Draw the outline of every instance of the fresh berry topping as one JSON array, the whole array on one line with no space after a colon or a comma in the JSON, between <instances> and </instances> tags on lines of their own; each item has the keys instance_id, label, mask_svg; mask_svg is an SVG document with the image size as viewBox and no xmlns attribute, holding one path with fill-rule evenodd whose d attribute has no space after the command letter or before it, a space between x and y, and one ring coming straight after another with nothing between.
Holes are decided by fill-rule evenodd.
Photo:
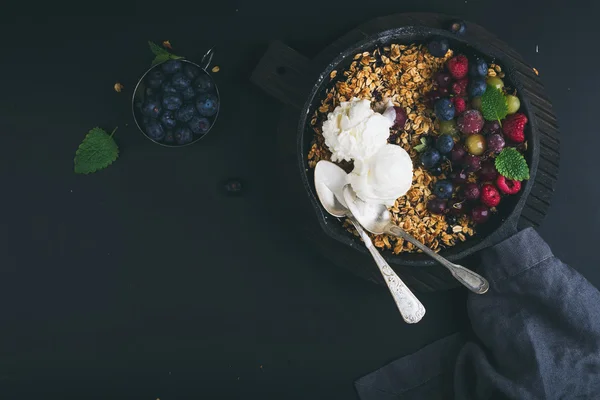
<instances>
[{"instance_id":1,"label":"fresh berry topping","mask_svg":"<svg viewBox=\"0 0 600 400\"><path fill-rule=\"evenodd\" d=\"M471 201L475 201L479 199L481 192L478 184L476 183L469 183L467 184L466 184L463 190L464 195L465 199Z\"/></svg>"},{"instance_id":2,"label":"fresh berry topping","mask_svg":"<svg viewBox=\"0 0 600 400\"><path fill-rule=\"evenodd\" d=\"M489 208L483 205L481 205L474 207L471 211L471 217L474 222L480 224L484 223L489 219L490 213L490 212Z\"/></svg>"},{"instance_id":3,"label":"fresh berry topping","mask_svg":"<svg viewBox=\"0 0 600 400\"><path fill-rule=\"evenodd\" d=\"M467 96L468 78L464 78L459 80L458 80L452 84L452 93L453 93L457 96Z\"/></svg>"},{"instance_id":4,"label":"fresh berry topping","mask_svg":"<svg viewBox=\"0 0 600 400\"><path fill-rule=\"evenodd\" d=\"M463 145L461 144L456 144L452 149L450 158L453 164L462 164L466 155L466 151Z\"/></svg>"},{"instance_id":5,"label":"fresh berry topping","mask_svg":"<svg viewBox=\"0 0 600 400\"><path fill-rule=\"evenodd\" d=\"M524 130L525 126L528 121L527 117L521 113L517 113L506 117L502 124L503 130L506 138L513 142L518 143L524 142L525 138Z\"/></svg>"},{"instance_id":6,"label":"fresh berry topping","mask_svg":"<svg viewBox=\"0 0 600 400\"><path fill-rule=\"evenodd\" d=\"M446 87L450 86L452 79L450 74L446 72L437 72L435 76L435 80L437 83L439 87Z\"/></svg>"},{"instance_id":7,"label":"fresh berry topping","mask_svg":"<svg viewBox=\"0 0 600 400\"><path fill-rule=\"evenodd\" d=\"M405 125L407 119L407 115L405 109L401 107L395 106L394 105L395 115L395 116L393 128L396 129L403 129Z\"/></svg>"},{"instance_id":8,"label":"fresh berry topping","mask_svg":"<svg viewBox=\"0 0 600 400\"><path fill-rule=\"evenodd\" d=\"M457 124L458 128L462 133L467 134L473 134L478 133L482 130L484 123L484 119L482 115L479 111L475 110L468 110L463 113L458 119Z\"/></svg>"},{"instance_id":9,"label":"fresh berry topping","mask_svg":"<svg viewBox=\"0 0 600 400\"><path fill-rule=\"evenodd\" d=\"M449 175L449 178L456 184L463 184L467 182L468 177L467 173L463 170L457 171L459 170L454 170L456 171L452 171Z\"/></svg>"},{"instance_id":10,"label":"fresh berry topping","mask_svg":"<svg viewBox=\"0 0 600 400\"><path fill-rule=\"evenodd\" d=\"M458 129L456 125L456 122L453 118L452 120L446 121L439 121L439 133L442 134L447 134L454 135L458 133Z\"/></svg>"},{"instance_id":11,"label":"fresh berry topping","mask_svg":"<svg viewBox=\"0 0 600 400\"><path fill-rule=\"evenodd\" d=\"M458 116L459 115L466 111L466 102L464 98L460 97L454 97L453 96L452 101L455 107L455 112Z\"/></svg>"},{"instance_id":12,"label":"fresh berry topping","mask_svg":"<svg viewBox=\"0 0 600 400\"><path fill-rule=\"evenodd\" d=\"M428 170L430 174L430 175L434 176L438 176L442 174L443 172L443 171L440 165L438 165L433 167Z\"/></svg>"},{"instance_id":13,"label":"fresh berry topping","mask_svg":"<svg viewBox=\"0 0 600 400\"><path fill-rule=\"evenodd\" d=\"M468 70L468 60L466 56L462 55L458 55L448 60L447 65L449 71L453 78L457 79L461 79L467 76Z\"/></svg>"},{"instance_id":14,"label":"fresh berry topping","mask_svg":"<svg viewBox=\"0 0 600 400\"><path fill-rule=\"evenodd\" d=\"M477 58L475 61L470 64L470 68L469 71L471 76L484 78L487 76L488 70L488 64L483 59Z\"/></svg>"},{"instance_id":15,"label":"fresh berry topping","mask_svg":"<svg viewBox=\"0 0 600 400\"><path fill-rule=\"evenodd\" d=\"M458 216L461 215L466 212L467 207L466 202L465 200L451 199L448 203L448 210L449 214L453 214Z\"/></svg>"},{"instance_id":16,"label":"fresh berry topping","mask_svg":"<svg viewBox=\"0 0 600 400\"><path fill-rule=\"evenodd\" d=\"M463 162L466 169L470 172L474 172L478 171L481 167L481 159L480 157L475 155L467 154L464 158Z\"/></svg>"},{"instance_id":17,"label":"fresh berry topping","mask_svg":"<svg viewBox=\"0 0 600 400\"><path fill-rule=\"evenodd\" d=\"M482 130L484 134L498 134L502 133L502 128L499 122L497 121L486 121Z\"/></svg>"},{"instance_id":18,"label":"fresh berry topping","mask_svg":"<svg viewBox=\"0 0 600 400\"><path fill-rule=\"evenodd\" d=\"M455 34L459 35L463 35L466 31L466 25L464 21L460 20L456 20L451 23L450 27L450 31Z\"/></svg>"},{"instance_id":19,"label":"fresh berry topping","mask_svg":"<svg viewBox=\"0 0 600 400\"><path fill-rule=\"evenodd\" d=\"M477 78L472 80L469 86L469 94L471 97L475 97L482 96L485 92L487 88L487 84L484 78Z\"/></svg>"},{"instance_id":20,"label":"fresh berry topping","mask_svg":"<svg viewBox=\"0 0 600 400\"><path fill-rule=\"evenodd\" d=\"M508 179L501 175L499 175L496 180L496 184L499 189L504 193L510 195L518 193L521 189L521 181L512 180Z\"/></svg>"},{"instance_id":21,"label":"fresh berry topping","mask_svg":"<svg viewBox=\"0 0 600 400\"><path fill-rule=\"evenodd\" d=\"M439 136L436 141L436 147L441 154L445 154L450 152L453 149L454 145L454 141L451 135L445 134L440 136Z\"/></svg>"},{"instance_id":22,"label":"fresh berry topping","mask_svg":"<svg viewBox=\"0 0 600 400\"><path fill-rule=\"evenodd\" d=\"M487 137L487 145L489 150L495 153L500 153L504 147L505 145L505 141L501 134L492 134Z\"/></svg>"},{"instance_id":23,"label":"fresh berry topping","mask_svg":"<svg viewBox=\"0 0 600 400\"><path fill-rule=\"evenodd\" d=\"M446 199L448 199L452 197L453 190L454 188L451 181L449 180L438 180L434 185L432 193L439 198Z\"/></svg>"},{"instance_id":24,"label":"fresh berry topping","mask_svg":"<svg viewBox=\"0 0 600 400\"><path fill-rule=\"evenodd\" d=\"M448 213L450 214L446 214L445 218L446 222L449 226L453 226L457 224L457 219L456 215L452 214Z\"/></svg>"},{"instance_id":25,"label":"fresh berry topping","mask_svg":"<svg viewBox=\"0 0 600 400\"><path fill-rule=\"evenodd\" d=\"M443 98L435 101L435 113L438 119L444 121L448 121L454 118L455 114L454 104L447 98Z\"/></svg>"},{"instance_id":26,"label":"fresh berry topping","mask_svg":"<svg viewBox=\"0 0 600 400\"><path fill-rule=\"evenodd\" d=\"M490 181L490 182L495 180L498 174L493 161L489 160L485 160L482 164L481 170L478 172L480 180L485 181Z\"/></svg>"},{"instance_id":27,"label":"fresh berry topping","mask_svg":"<svg viewBox=\"0 0 600 400\"><path fill-rule=\"evenodd\" d=\"M485 205L489 207L497 207L500 202L501 198L500 194L498 190L494 185L490 184L484 184L481 190L481 202Z\"/></svg>"},{"instance_id":28,"label":"fresh berry topping","mask_svg":"<svg viewBox=\"0 0 600 400\"><path fill-rule=\"evenodd\" d=\"M447 207L447 203L446 200L439 198L433 198L429 200L427 204L427 208L431 213L436 214L443 214Z\"/></svg>"},{"instance_id":29,"label":"fresh berry topping","mask_svg":"<svg viewBox=\"0 0 600 400\"><path fill-rule=\"evenodd\" d=\"M499 90L502 90L504 86L504 83L501 78L497 77L488 77L486 83L487 81L487 85L491 86Z\"/></svg>"},{"instance_id":30,"label":"fresh berry topping","mask_svg":"<svg viewBox=\"0 0 600 400\"><path fill-rule=\"evenodd\" d=\"M435 149L431 148L429 148L422 153L420 159L422 165L427 169L433 168L435 166L439 163L441 157L439 152Z\"/></svg>"},{"instance_id":31,"label":"fresh berry topping","mask_svg":"<svg viewBox=\"0 0 600 400\"><path fill-rule=\"evenodd\" d=\"M449 48L449 44L447 40L445 39L437 39L439 40L434 40L430 42L429 41L428 47L429 53L435 57L444 57L446 54Z\"/></svg>"},{"instance_id":32,"label":"fresh berry topping","mask_svg":"<svg viewBox=\"0 0 600 400\"><path fill-rule=\"evenodd\" d=\"M486 148L486 140L484 136L480 134L472 134L467 137L465 141L465 145L469 153L477 156L481 156L485 152Z\"/></svg>"},{"instance_id":33,"label":"fresh berry topping","mask_svg":"<svg viewBox=\"0 0 600 400\"><path fill-rule=\"evenodd\" d=\"M519 110L520 106L520 101L518 97L513 95L508 95L507 94L506 99L508 110L508 114L513 114L517 112Z\"/></svg>"}]
</instances>

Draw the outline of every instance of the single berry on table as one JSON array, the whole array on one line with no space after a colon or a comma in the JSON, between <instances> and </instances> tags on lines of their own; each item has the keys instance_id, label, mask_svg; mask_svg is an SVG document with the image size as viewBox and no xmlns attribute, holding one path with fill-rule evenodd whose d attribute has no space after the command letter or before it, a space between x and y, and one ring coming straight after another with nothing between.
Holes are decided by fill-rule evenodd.
<instances>
[{"instance_id":1,"label":"single berry on table","mask_svg":"<svg viewBox=\"0 0 600 400\"><path fill-rule=\"evenodd\" d=\"M481 167L481 159L480 157L475 155L467 154L464 158L463 162L465 167L468 172L474 172L478 171Z\"/></svg>"},{"instance_id":2,"label":"single berry on table","mask_svg":"<svg viewBox=\"0 0 600 400\"><path fill-rule=\"evenodd\" d=\"M505 145L505 141L502 135L495 133L497 134L492 134L487 137L487 146L489 150L497 154L501 152Z\"/></svg>"},{"instance_id":3,"label":"single berry on table","mask_svg":"<svg viewBox=\"0 0 600 400\"><path fill-rule=\"evenodd\" d=\"M181 93L182 95L184 100L187 101L188 101L194 98L196 94L194 90L191 86L187 86Z\"/></svg>"},{"instance_id":4,"label":"single berry on table","mask_svg":"<svg viewBox=\"0 0 600 400\"><path fill-rule=\"evenodd\" d=\"M487 147L486 140L484 136L480 134L472 134L467 137L465 141L465 145L469 153L476 156L480 156L483 155Z\"/></svg>"},{"instance_id":5,"label":"single berry on table","mask_svg":"<svg viewBox=\"0 0 600 400\"><path fill-rule=\"evenodd\" d=\"M176 113L175 116L178 121L187 122L192 119L193 116L196 115L196 110L193 104L186 104L179 108Z\"/></svg>"},{"instance_id":6,"label":"single berry on table","mask_svg":"<svg viewBox=\"0 0 600 400\"><path fill-rule=\"evenodd\" d=\"M488 70L488 65L486 61L482 59L478 58L473 62L471 63L470 68L470 75L474 77L479 77L484 78L487 76Z\"/></svg>"},{"instance_id":7,"label":"single berry on table","mask_svg":"<svg viewBox=\"0 0 600 400\"><path fill-rule=\"evenodd\" d=\"M208 93L202 93L197 97L196 102L196 107L200 115L207 117L215 115L217 113L219 104L218 105L218 100L216 96L212 94Z\"/></svg>"},{"instance_id":8,"label":"single berry on table","mask_svg":"<svg viewBox=\"0 0 600 400\"><path fill-rule=\"evenodd\" d=\"M484 223L488 220L490 216L490 212L489 208L484 205L480 205L475 207L471 210L471 218L475 223L480 224Z\"/></svg>"},{"instance_id":9,"label":"single berry on table","mask_svg":"<svg viewBox=\"0 0 600 400\"><path fill-rule=\"evenodd\" d=\"M449 48L449 44L447 40L442 38L434 40L428 43L428 49L431 55L435 57L444 57L446 54Z\"/></svg>"},{"instance_id":10,"label":"single berry on table","mask_svg":"<svg viewBox=\"0 0 600 400\"><path fill-rule=\"evenodd\" d=\"M193 80L200 74L200 68L195 66L188 63L187 62L183 69L184 74L190 79Z\"/></svg>"},{"instance_id":11,"label":"single berry on table","mask_svg":"<svg viewBox=\"0 0 600 400\"><path fill-rule=\"evenodd\" d=\"M180 108L183 104L183 100L181 95L177 94L168 94L163 97L162 106L168 110L176 110Z\"/></svg>"},{"instance_id":12,"label":"single berry on table","mask_svg":"<svg viewBox=\"0 0 600 400\"><path fill-rule=\"evenodd\" d=\"M491 160L487 160L482 163L481 169L478 173L480 180L485 181L494 181L496 178L498 174L494 162Z\"/></svg>"},{"instance_id":13,"label":"single berry on table","mask_svg":"<svg viewBox=\"0 0 600 400\"><path fill-rule=\"evenodd\" d=\"M503 120L502 125L505 137L509 140L515 143L520 143L524 142L525 138L524 130L526 125L528 121L527 117L522 113L517 113L515 114L509 115Z\"/></svg>"},{"instance_id":14,"label":"single berry on table","mask_svg":"<svg viewBox=\"0 0 600 400\"><path fill-rule=\"evenodd\" d=\"M237 179L228 179L224 184L224 189L227 194L232 195L238 195L242 194L243 189L243 185L241 181Z\"/></svg>"},{"instance_id":15,"label":"single berry on table","mask_svg":"<svg viewBox=\"0 0 600 400\"><path fill-rule=\"evenodd\" d=\"M164 130L161 124L159 123L155 120L151 120L146 124L145 128L145 132L147 136L154 140L161 140L164 136Z\"/></svg>"},{"instance_id":16,"label":"single berry on table","mask_svg":"<svg viewBox=\"0 0 600 400\"><path fill-rule=\"evenodd\" d=\"M438 151L442 154L445 154L450 152L454 146L454 141L451 135L445 134L443 134L438 137L436 141L436 147Z\"/></svg>"},{"instance_id":17,"label":"single berry on table","mask_svg":"<svg viewBox=\"0 0 600 400\"><path fill-rule=\"evenodd\" d=\"M502 133L502 128L499 122L495 120L496 121L486 121L482 130L483 134L498 134Z\"/></svg>"},{"instance_id":18,"label":"single berry on table","mask_svg":"<svg viewBox=\"0 0 600 400\"><path fill-rule=\"evenodd\" d=\"M459 35L463 35L466 31L466 24L464 21L460 20L456 20L451 23L450 27L450 31L455 34Z\"/></svg>"},{"instance_id":19,"label":"single berry on table","mask_svg":"<svg viewBox=\"0 0 600 400\"><path fill-rule=\"evenodd\" d=\"M422 153L421 154L420 159L421 163L426 169L430 169L437 165L440 161L441 157L439 152L435 149L431 148L429 148Z\"/></svg>"},{"instance_id":20,"label":"single berry on table","mask_svg":"<svg viewBox=\"0 0 600 400\"><path fill-rule=\"evenodd\" d=\"M468 135L480 133L482 129L484 124L484 119L480 111L474 110L467 110L458 118L457 122L457 126L459 130L463 133Z\"/></svg>"},{"instance_id":21,"label":"single berry on table","mask_svg":"<svg viewBox=\"0 0 600 400\"><path fill-rule=\"evenodd\" d=\"M440 180L435 183L433 188L432 193L439 198L446 199L450 199L452 196L454 188L452 182L449 180Z\"/></svg>"},{"instance_id":22,"label":"single berry on table","mask_svg":"<svg viewBox=\"0 0 600 400\"><path fill-rule=\"evenodd\" d=\"M175 139L177 143L181 145L190 143L191 142L193 138L191 130L187 127L183 126L179 126L181 127L176 128L174 134Z\"/></svg>"},{"instance_id":23,"label":"single berry on table","mask_svg":"<svg viewBox=\"0 0 600 400\"><path fill-rule=\"evenodd\" d=\"M448 60L447 65L449 71L451 75L454 79L462 79L466 77L468 72L468 60L466 56L462 55L458 55Z\"/></svg>"},{"instance_id":24,"label":"single berry on table","mask_svg":"<svg viewBox=\"0 0 600 400\"><path fill-rule=\"evenodd\" d=\"M488 77L487 80L487 85L491 86L499 90L502 90L504 86L504 83L501 78L497 77Z\"/></svg>"},{"instance_id":25,"label":"single berry on table","mask_svg":"<svg viewBox=\"0 0 600 400\"><path fill-rule=\"evenodd\" d=\"M453 164L462 164L466 155L466 151L463 145L459 143L457 143L452 149L450 158Z\"/></svg>"},{"instance_id":26,"label":"single berry on table","mask_svg":"<svg viewBox=\"0 0 600 400\"><path fill-rule=\"evenodd\" d=\"M457 96L465 96L468 94L467 91L469 81L466 77L464 78L456 81L452 84L451 88L453 93Z\"/></svg>"},{"instance_id":27,"label":"single berry on table","mask_svg":"<svg viewBox=\"0 0 600 400\"><path fill-rule=\"evenodd\" d=\"M476 183L468 183L463 187L463 192L465 199L471 201L475 201L479 199L480 197L481 192L478 184Z\"/></svg>"},{"instance_id":28,"label":"single berry on table","mask_svg":"<svg viewBox=\"0 0 600 400\"><path fill-rule=\"evenodd\" d=\"M407 119L407 115L405 109L402 107L394 106L395 114L395 116L393 128L396 129L403 129L405 125Z\"/></svg>"},{"instance_id":29,"label":"single berry on table","mask_svg":"<svg viewBox=\"0 0 600 400\"><path fill-rule=\"evenodd\" d=\"M143 114L151 118L157 118L160 114L162 110L162 107L160 103L153 101L146 101L142 106L142 110L141 110Z\"/></svg>"},{"instance_id":30,"label":"single berry on table","mask_svg":"<svg viewBox=\"0 0 600 400\"><path fill-rule=\"evenodd\" d=\"M467 173L463 170L454 170L449 174L449 178L456 184L463 184L467 182L468 177Z\"/></svg>"},{"instance_id":31,"label":"single berry on table","mask_svg":"<svg viewBox=\"0 0 600 400\"><path fill-rule=\"evenodd\" d=\"M163 93L168 94L175 94L178 92L176 88L173 86L171 82L167 81L163 83L162 86Z\"/></svg>"},{"instance_id":32,"label":"single berry on table","mask_svg":"<svg viewBox=\"0 0 600 400\"><path fill-rule=\"evenodd\" d=\"M160 120L162 124L165 128L174 128L177 123L175 119L174 113L171 111L166 111L161 115Z\"/></svg>"},{"instance_id":33,"label":"single berry on table","mask_svg":"<svg viewBox=\"0 0 600 400\"><path fill-rule=\"evenodd\" d=\"M446 200L439 198L431 198L427 203L427 210L434 214L443 214L447 208L447 204Z\"/></svg>"},{"instance_id":34,"label":"single berry on table","mask_svg":"<svg viewBox=\"0 0 600 400\"><path fill-rule=\"evenodd\" d=\"M519 110L520 106L520 101L518 97L513 95L506 95L506 100L508 108L508 114L514 114Z\"/></svg>"},{"instance_id":35,"label":"single berry on table","mask_svg":"<svg viewBox=\"0 0 600 400\"><path fill-rule=\"evenodd\" d=\"M484 184L481 189L481 194L480 199L483 204L489 207L497 207L500 202L501 198L500 194L495 186L491 184Z\"/></svg>"},{"instance_id":36,"label":"single berry on table","mask_svg":"<svg viewBox=\"0 0 600 400\"><path fill-rule=\"evenodd\" d=\"M182 68L182 62L178 60L169 60L161 64L162 70L164 73L169 74L173 74L180 71Z\"/></svg>"},{"instance_id":37,"label":"single berry on table","mask_svg":"<svg viewBox=\"0 0 600 400\"><path fill-rule=\"evenodd\" d=\"M440 72L436 73L435 78L434 78L439 87L443 87L447 88L451 83L452 79L450 74L446 72Z\"/></svg>"},{"instance_id":38,"label":"single berry on table","mask_svg":"<svg viewBox=\"0 0 600 400\"><path fill-rule=\"evenodd\" d=\"M206 133L209 129L211 125L209 120L208 119L204 117L194 116L188 123L188 125L191 131L195 134L202 134Z\"/></svg>"},{"instance_id":39,"label":"single berry on table","mask_svg":"<svg viewBox=\"0 0 600 400\"><path fill-rule=\"evenodd\" d=\"M180 72L173 75L172 80L171 79L172 84L177 90L182 91L191 85L191 79L184 74Z\"/></svg>"},{"instance_id":40,"label":"single berry on table","mask_svg":"<svg viewBox=\"0 0 600 400\"><path fill-rule=\"evenodd\" d=\"M459 216L465 213L467 208L465 200L453 199L451 199L448 203L448 210L449 214L453 214L454 215Z\"/></svg>"},{"instance_id":41,"label":"single berry on table","mask_svg":"<svg viewBox=\"0 0 600 400\"><path fill-rule=\"evenodd\" d=\"M196 79L193 84L194 89L198 92L206 92L210 91L214 89L214 84L211 78L207 74L203 74L196 78Z\"/></svg>"},{"instance_id":42,"label":"single berry on table","mask_svg":"<svg viewBox=\"0 0 600 400\"><path fill-rule=\"evenodd\" d=\"M439 121L439 133L441 134L445 134L454 135L458 133L458 129L456 123L457 122L453 119L446 121Z\"/></svg>"},{"instance_id":43,"label":"single berry on table","mask_svg":"<svg viewBox=\"0 0 600 400\"><path fill-rule=\"evenodd\" d=\"M443 172L443 171L440 165L436 165L428 170L430 174L431 175L436 176L440 176Z\"/></svg>"},{"instance_id":44,"label":"single berry on table","mask_svg":"<svg viewBox=\"0 0 600 400\"><path fill-rule=\"evenodd\" d=\"M471 101L471 107L476 110L481 111L482 107L482 101L481 97L474 97Z\"/></svg>"},{"instance_id":45,"label":"single berry on table","mask_svg":"<svg viewBox=\"0 0 600 400\"><path fill-rule=\"evenodd\" d=\"M165 135L163 139L163 142L169 144L171 144L175 142L173 130L169 129L165 130Z\"/></svg>"},{"instance_id":46,"label":"single berry on table","mask_svg":"<svg viewBox=\"0 0 600 400\"><path fill-rule=\"evenodd\" d=\"M512 195L518 193L521 189L521 182L519 181L511 180L501 175L499 175L496 180L496 184L499 189L505 194Z\"/></svg>"},{"instance_id":47,"label":"single berry on table","mask_svg":"<svg viewBox=\"0 0 600 400\"><path fill-rule=\"evenodd\" d=\"M455 111L456 115L459 115L466 111L466 101L464 98L455 96L451 99L455 107Z\"/></svg>"},{"instance_id":48,"label":"single berry on table","mask_svg":"<svg viewBox=\"0 0 600 400\"><path fill-rule=\"evenodd\" d=\"M436 101L435 106L435 113L438 118L443 121L447 121L453 119L455 115L455 111L453 103L447 98L443 98Z\"/></svg>"},{"instance_id":49,"label":"single berry on table","mask_svg":"<svg viewBox=\"0 0 600 400\"><path fill-rule=\"evenodd\" d=\"M469 88L469 95L472 97L477 97L482 96L485 92L487 88L487 84L485 79L483 78L476 78L471 81Z\"/></svg>"}]
</instances>

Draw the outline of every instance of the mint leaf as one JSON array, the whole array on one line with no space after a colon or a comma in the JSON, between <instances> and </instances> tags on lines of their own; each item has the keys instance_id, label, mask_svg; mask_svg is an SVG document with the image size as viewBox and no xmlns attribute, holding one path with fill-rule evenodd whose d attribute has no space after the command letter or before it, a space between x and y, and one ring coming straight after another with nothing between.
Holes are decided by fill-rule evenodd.
<instances>
[{"instance_id":1,"label":"mint leaf","mask_svg":"<svg viewBox=\"0 0 600 400\"><path fill-rule=\"evenodd\" d=\"M529 179L530 173L527 163L522 154L518 152L515 148L504 148L500 154L496 157L495 162L496 168L500 174L509 179L519 181Z\"/></svg>"},{"instance_id":2,"label":"mint leaf","mask_svg":"<svg viewBox=\"0 0 600 400\"><path fill-rule=\"evenodd\" d=\"M74 172L80 174L89 174L105 168L117 159L118 155L118 147L113 138L114 133L116 129L109 136L103 129L96 127L89 131L76 152L74 160Z\"/></svg>"},{"instance_id":3,"label":"mint leaf","mask_svg":"<svg viewBox=\"0 0 600 400\"><path fill-rule=\"evenodd\" d=\"M414 149L418 152L420 153L426 150L428 146L427 144L427 140L426 139L422 137L420 140L422 142L418 145L414 146Z\"/></svg>"},{"instance_id":4,"label":"mint leaf","mask_svg":"<svg viewBox=\"0 0 600 400\"><path fill-rule=\"evenodd\" d=\"M481 110L484 118L489 121L496 121L500 122L508 113L508 106L504 94L499 90L492 86L487 86L487 89L481 97L482 103Z\"/></svg>"},{"instance_id":5,"label":"mint leaf","mask_svg":"<svg viewBox=\"0 0 600 400\"><path fill-rule=\"evenodd\" d=\"M165 62L170 59L181 59L185 57L175 55L169 52L165 49L150 41L148 41L149 46L153 54L156 56L151 65L153 66L159 63Z\"/></svg>"}]
</instances>

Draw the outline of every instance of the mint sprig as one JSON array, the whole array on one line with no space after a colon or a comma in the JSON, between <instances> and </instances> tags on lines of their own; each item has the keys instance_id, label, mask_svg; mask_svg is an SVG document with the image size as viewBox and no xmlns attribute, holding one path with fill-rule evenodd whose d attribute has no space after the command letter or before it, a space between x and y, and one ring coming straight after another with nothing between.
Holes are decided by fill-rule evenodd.
<instances>
[{"instance_id":1,"label":"mint sprig","mask_svg":"<svg viewBox=\"0 0 600 400\"><path fill-rule=\"evenodd\" d=\"M427 139L423 137L421 137L420 141L421 143L413 147L414 149L415 150L420 153L424 151L428 148Z\"/></svg>"},{"instance_id":2,"label":"mint sprig","mask_svg":"<svg viewBox=\"0 0 600 400\"><path fill-rule=\"evenodd\" d=\"M498 172L505 177L512 180L520 181L529 179L530 173L527 163L522 154L514 148L504 148L495 160L495 165Z\"/></svg>"},{"instance_id":3,"label":"mint sprig","mask_svg":"<svg viewBox=\"0 0 600 400\"><path fill-rule=\"evenodd\" d=\"M99 127L95 127L88 133L76 152L74 160L74 172L80 174L89 174L105 168L117 159L119 150L117 145L114 140L113 136L117 128L116 127L110 135L105 131Z\"/></svg>"},{"instance_id":4,"label":"mint sprig","mask_svg":"<svg viewBox=\"0 0 600 400\"><path fill-rule=\"evenodd\" d=\"M485 119L489 121L497 121L499 122L507 116L508 112L508 107L506 99L503 92L494 87L488 85L486 90L481 97L482 104L481 107L482 114Z\"/></svg>"},{"instance_id":5,"label":"mint sprig","mask_svg":"<svg viewBox=\"0 0 600 400\"><path fill-rule=\"evenodd\" d=\"M164 48L154 43L155 42L148 41L149 46L153 54L156 56L152 62L152 66L166 61L172 59L182 59L185 57L178 56L173 54L169 52Z\"/></svg>"}]
</instances>

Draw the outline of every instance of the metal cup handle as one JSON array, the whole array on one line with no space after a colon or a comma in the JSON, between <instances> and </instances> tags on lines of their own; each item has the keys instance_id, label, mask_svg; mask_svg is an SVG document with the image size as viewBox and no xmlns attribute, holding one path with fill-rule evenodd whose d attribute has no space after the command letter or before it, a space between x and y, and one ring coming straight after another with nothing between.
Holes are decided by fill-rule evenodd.
<instances>
[{"instance_id":1,"label":"metal cup handle","mask_svg":"<svg viewBox=\"0 0 600 400\"><path fill-rule=\"evenodd\" d=\"M207 70L210 65L214 55L214 48L215 47L211 48L204 54L200 63L200 67L205 70Z\"/></svg>"}]
</instances>

